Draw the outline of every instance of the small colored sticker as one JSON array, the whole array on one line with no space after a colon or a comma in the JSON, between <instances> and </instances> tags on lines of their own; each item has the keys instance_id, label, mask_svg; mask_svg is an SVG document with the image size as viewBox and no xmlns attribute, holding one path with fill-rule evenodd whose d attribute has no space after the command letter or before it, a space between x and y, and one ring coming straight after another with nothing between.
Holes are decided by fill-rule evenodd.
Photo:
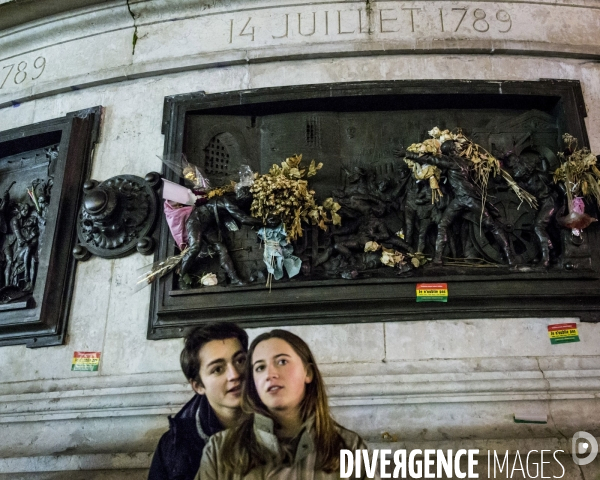
<instances>
[{"instance_id":1,"label":"small colored sticker","mask_svg":"<svg viewBox=\"0 0 600 480\"><path fill-rule=\"evenodd\" d=\"M71 371L98 371L99 362L100 360L101 352L74 352Z\"/></svg>"},{"instance_id":2,"label":"small colored sticker","mask_svg":"<svg viewBox=\"0 0 600 480\"><path fill-rule=\"evenodd\" d=\"M565 323L561 324L554 324L548 326L548 334L552 345L557 344L576 342L579 342L580 340L576 323Z\"/></svg>"},{"instance_id":3,"label":"small colored sticker","mask_svg":"<svg viewBox=\"0 0 600 480\"><path fill-rule=\"evenodd\" d=\"M419 283L416 287L416 302L448 302L448 290L447 283Z\"/></svg>"}]
</instances>

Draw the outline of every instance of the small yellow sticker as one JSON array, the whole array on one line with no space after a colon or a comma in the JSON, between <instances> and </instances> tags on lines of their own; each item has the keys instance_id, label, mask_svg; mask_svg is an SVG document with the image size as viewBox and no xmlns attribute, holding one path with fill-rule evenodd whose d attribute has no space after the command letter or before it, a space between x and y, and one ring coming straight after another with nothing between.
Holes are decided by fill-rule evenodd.
<instances>
[{"instance_id":1,"label":"small yellow sticker","mask_svg":"<svg viewBox=\"0 0 600 480\"><path fill-rule=\"evenodd\" d=\"M99 362L100 360L101 352L79 352L75 351L73 356L72 363L71 371L98 371Z\"/></svg>"},{"instance_id":2,"label":"small yellow sticker","mask_svg":"<svg viewBox=\"0 0 600 480\"><path fill-rule=\"evenodd\" d=\"M421 302L430 301L447 302L448 296L448 288L446 283L420 283L416 285L416 301Z\"/></svg>"},{"instance_id":3,"label":"small yellow sticker","mask_svg":"<svg viewBox=\"0 0 600 480\"><path fill-rule=\"evenodd\" d=\"M554 324L548 326L548 334L552 345L565 343L578 342L580 341L577 325L576 323L565 323L561 324Z\"/></svg>"}]
</instances>

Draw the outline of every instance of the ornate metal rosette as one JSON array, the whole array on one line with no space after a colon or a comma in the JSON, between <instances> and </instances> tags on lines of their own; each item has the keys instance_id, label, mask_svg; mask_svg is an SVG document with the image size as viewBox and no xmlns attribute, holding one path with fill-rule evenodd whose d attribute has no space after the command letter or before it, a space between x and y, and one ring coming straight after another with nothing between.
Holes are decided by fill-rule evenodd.
<instances>
[{"instance_id":1,"label":"ornate metal rosette","mask_svg":"<svg viewBox=\"0 0 600 480\"><path fill-rule=\"evenodd\" d=\"M84 197L79 214L77 229L79 244L73 249L73 255L80 260L87 260L92 254L105 258L116 258L128 255L136 249L143 254L153 253L154 242L150 235L155 225L158 213L158 198L155 190L162 183L159 174L152 172L144 178L132 175L119 175L99 183L91 179L84 184Z\"/></svg>"}]
</instances>

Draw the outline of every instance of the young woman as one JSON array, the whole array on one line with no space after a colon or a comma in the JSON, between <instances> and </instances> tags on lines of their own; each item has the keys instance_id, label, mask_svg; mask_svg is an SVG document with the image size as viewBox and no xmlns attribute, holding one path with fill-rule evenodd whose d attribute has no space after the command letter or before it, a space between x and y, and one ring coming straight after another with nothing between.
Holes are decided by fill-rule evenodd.
<instances>
[{"instance_id":1,"label":"young woman","mask_svg":"<svg viewBox=\"0 0 600 480\"><path fill-rule=\"evenodd\" d=\"M249 415L238 426L213 436L205 448L198 476L201 480L305 479L324 480L340 478L340 449L366 449L364 442L357 434L342 427L333 420L330 414L324 383L310 349L301 338L285 330L273 330L257 337L250 346L246 368L246 381L242 395L242 409Z\"/></svg>"}]
</instances>

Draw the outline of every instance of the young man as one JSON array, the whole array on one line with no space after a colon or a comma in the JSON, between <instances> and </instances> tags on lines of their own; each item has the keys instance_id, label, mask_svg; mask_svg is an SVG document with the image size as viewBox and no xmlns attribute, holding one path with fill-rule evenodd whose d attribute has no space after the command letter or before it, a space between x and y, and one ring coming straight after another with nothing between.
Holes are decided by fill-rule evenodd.
<instances>
[{"instance_id":1,"label":"young man","mask_svg":"<svg viewBox=\"0 0 600 480\"><path fill-rule=\"evenodd\" d=\"M183 372L197 394L172 418L169 418L170 428L160 439L151 464L148 480L192 480L198 471L203 449L210 436L224 429L234 426L241 412L240 405L243 370L248 346L248 337L246 332L233 323L217 323L197 327L186 336L184 347L180 356L180 361Z\"/></svg>"}]
</instances>

